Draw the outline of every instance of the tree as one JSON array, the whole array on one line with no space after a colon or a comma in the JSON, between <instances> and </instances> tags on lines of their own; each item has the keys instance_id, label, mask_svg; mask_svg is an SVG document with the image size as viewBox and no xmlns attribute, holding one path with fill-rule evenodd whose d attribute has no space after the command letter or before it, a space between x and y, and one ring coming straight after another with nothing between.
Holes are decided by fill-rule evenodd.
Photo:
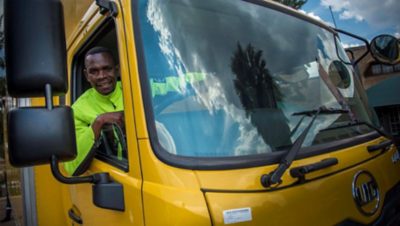
<instances>
[{"instance_id":1,"label":"tree","mask_svg":"<svg viewBox=\"0 0 400 226\"><path fill-rule=\"evenodd\" d=\"M249 43L245 49L238 42L237 48L231 60L231 67L233 74L237 76L234 80L234 84L239 97L247 114L248 114L255 109L264 108L277 108L277 103L281 99L281 94L266 65L266 61L262 58L263 50L257 50Z\"/></svg>"},{"instance_id":2,"label":"tree","mask_svg":"<svg viewBox=\"0 0 400 226\"><path fill-rule=\"evenodd\" d=\"M245 111L247 116L250 120L266 143L273 148L291 145L290 136L290 130L286 122L286 118L281 110L278 106L278 102L284 97L273 77L267 67L267 62L263 58L263 51L254 47L250 43L244 48L239 42L237 48L234 52L231 61L231 68L234 77L233 80L235 89Z\"/></svg>"},{"instance_id":3,"label":"tree","mask_svg":"<svg viewBox=\"0 0 400 226\"><path fill-rule=\"evenodd\" d=\"M282 4L286 5L295 9L299 9L308 1L306 0L274 0L272 1L278 2Z\"/></svg>"}]
</instances>

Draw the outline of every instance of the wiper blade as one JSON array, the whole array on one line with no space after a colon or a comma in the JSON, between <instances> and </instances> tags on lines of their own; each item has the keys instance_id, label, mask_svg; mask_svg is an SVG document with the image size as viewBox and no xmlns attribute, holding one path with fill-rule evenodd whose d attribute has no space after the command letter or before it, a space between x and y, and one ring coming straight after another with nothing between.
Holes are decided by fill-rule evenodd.
<instances>
[{"instance_id":1,"label":"wiper blade","mask_svg":"<svg viewBox=\"0 0 400 226\"><path fill-rule=\"evenodd\" d=\"M393 140L393 136L385 131L381 129L366 121L350 121L350 122L344 125L342 125L331 127L326 128L321 130L322 131L334 130L336 129L348 127L361 125L365 125L373 129L380 134L380 135L385 137L391 140Z\"/></svg>"},{"instance_id":2,"label":"wiper blade","mask_svg":"<svg viewBox=\"0 0 400 226\"><path fill-rule=\"evenodd\" d=\"M304 115L303 116L296 125L292 131L291 130L290 137L291 137L296 133L300 125L306 116L311 116L315 114L319 109L320 111L319 115L320 114L342 114L347 113L350 111L345 109L329 108L324 107L326 106L322 106L318 109L317 109L306 111L296 112L291 115L297 116L302 115Z\"/></svg>"},{"instance_id":3,"label":"wiper blade","mask_svg":"<svg viewBox=\"0 0 400 226\"><path fill-rule=\"evenodd\" d=\"M328 108L324 106L321 106L320 108L312 110L306 111L296 112L291 115L304 115L311 116L317 114L318 111L319 113L320 114L342 114L347 113L350 111L346 109L334 108Z\"/></svg>"},{"instance_id":4,"label":"wiper blade","mask_svg":"<svg viewBox=\"0 0 400 226\"><path fill-rule=\"evenodd\" d=\"M261 175L261 184L265 187L270 187L275 184L281 184L281 178L285 172L290 166L294 160L301 147L303 143L316 118L321 114L339 114L348 113L348 110L343 109L339 109L327 108L324 106L322 106L317 109L312 110L294 113L293 115L303 115L314 116L310 122L307 126L295 141L290 149L287 153L282 159L280 163L277 168L273 171L267 174Z\"/></svg>"}]
</instances>

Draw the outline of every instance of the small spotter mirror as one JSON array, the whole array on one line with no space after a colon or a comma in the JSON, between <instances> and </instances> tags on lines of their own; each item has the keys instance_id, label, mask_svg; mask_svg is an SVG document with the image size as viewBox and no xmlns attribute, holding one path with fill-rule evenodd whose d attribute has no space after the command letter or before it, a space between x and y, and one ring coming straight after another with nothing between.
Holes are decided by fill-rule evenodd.
<instances>
[{"instance_id":1,"label":"small spotter mirror","mask_svg":"<svg viewBox=\"0 0 400 226\"><path fill-rule=\"evenodd\" d=\"M400 43L398 39L393 36L389 35L379 35L372 40L370 45L371 51L372 56L378 61L382 63L391 64L395 64L400 61Z\"/></svg>"}]
</instances>

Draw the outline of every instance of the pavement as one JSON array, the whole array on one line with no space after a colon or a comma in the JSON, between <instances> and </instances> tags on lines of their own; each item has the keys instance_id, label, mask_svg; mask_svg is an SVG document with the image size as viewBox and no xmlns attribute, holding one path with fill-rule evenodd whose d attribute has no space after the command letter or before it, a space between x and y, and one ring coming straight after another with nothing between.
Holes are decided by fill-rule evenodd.
<instances>
[{"instance_id":1,"label":"pavement","mask_svg":"<svg viewBox=\"0 0 400 226\"><path fill-rule=\"evenodd\" d=\"M20 182L20 170L10 167L5 163L4 156L0 156L0 226L24 226L23 209L23 202L21 193ZM11 209L11 219L6 222L1 222L6 216L7 199L5 198L6 191L4 173L6 169L7 173L8 183L9 188L8 190L10 195Z\"/></svg>"},{"instance_id":2,"label":"pavement","mask_svg":"<svg viewBox=\"0 0 400 226\"><path fill-rule=\"evenodd\" d=\"M11 205L11 220L6 222L0 222L0 226L24 226L23 217L22 200L22 196L20 195L16 195L18 196L14 196L10 197ZM7 202L6 197L1 197L0 200L0 221L4 219L6 215L6 210Z\"/></svg>"}]
</instances>

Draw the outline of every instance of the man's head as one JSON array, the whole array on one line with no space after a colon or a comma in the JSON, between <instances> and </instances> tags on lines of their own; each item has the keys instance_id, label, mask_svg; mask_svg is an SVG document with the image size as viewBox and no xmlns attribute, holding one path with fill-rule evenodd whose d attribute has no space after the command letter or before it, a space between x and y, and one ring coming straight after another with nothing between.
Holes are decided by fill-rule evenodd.
<instances>
[{"instance_id":1,"label":"man's head","mask_svg":"<svg viewBox=\"0 0 400 226\"><path fill-rule=\"evenodd\" d=\"M117 79L116 76L118 69L119 68L115 65L115 61L113 57L112 53L109 49L102 47L94 47L87 52L85 56L85 67L84 71L86 78L93 88L98 92L103 95L107 95L114 91L116 84Z\"/></svg>"}]
</instances>

